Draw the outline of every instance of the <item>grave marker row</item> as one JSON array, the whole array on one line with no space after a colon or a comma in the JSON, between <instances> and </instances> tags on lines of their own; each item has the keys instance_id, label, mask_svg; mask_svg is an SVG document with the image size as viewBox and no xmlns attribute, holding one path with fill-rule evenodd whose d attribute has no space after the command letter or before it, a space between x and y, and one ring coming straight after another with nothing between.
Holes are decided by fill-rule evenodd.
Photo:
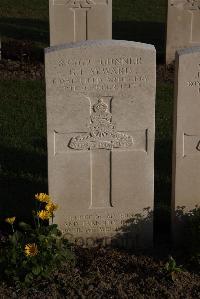
<instances>
[{"instance_id":1,"label":"grave marker row","mask_svg":"<svg viewBox=\"0 0 200 299\"><path fill-rule=\"evenodd\" d=\"M135 247L146 247L152 244L153 221L150 214L144 219L139 217L144 211L153 211L154 193L154 145L155 65L155 50L153 46L132 42L104 40L70 43L90 39L111 39L111 0L82 0L76 1L50 0L51 45L57 45L46 50L46 73L49 185L50 194L58 200L58 204L62 207L58 213L56 221L68 238L87 240L94 242L108 238L115 239L116 235L126 239L132 238ZM173 209L180 205L185 205L188 211L200 202L199 195L198 175L200 171L197 163L200 149L200 138L198 120L200 115L198 99L200 92L200 52L198 48L179 51L176 58L177 64L175 106L175 124L173 157ZM168 0L167 63L171 63L178 48L198 44L200 40L199 30L200 2L196 0ZM178 21L174 27L174 20Z\"/></svg>"},{"instance_id":2,"label":"grave marker row","mask_svg":"<svg viewBox=\"0 0 200 299\"><path fill-rule=\"evenodd\" d=\"M50 44L51 46L87 40L97 40L112 39L112 0L49 0L50 28ZM200 0L168 0L167 36L166 49L166 63L169 64L173 62L175 58L175 52L179 49L200 45L200 32L199 28L200 24Z\"/></svg>"}]
</instances>

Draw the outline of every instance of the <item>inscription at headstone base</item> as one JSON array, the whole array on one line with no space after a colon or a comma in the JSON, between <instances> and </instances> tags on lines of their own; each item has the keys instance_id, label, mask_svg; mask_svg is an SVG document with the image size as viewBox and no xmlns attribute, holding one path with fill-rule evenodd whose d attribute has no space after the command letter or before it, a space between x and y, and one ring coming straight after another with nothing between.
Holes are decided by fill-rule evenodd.
<instances>
[{"instance_id":1,"label":"inscription at headstone base","mask_svg":"<svg viewBox=\"0 0 200 299\"><path fill-rule=\"evenodd\" d=\"M166 60L167 64L172 63L175 58L175 54L176 50L200 45L200 33L199 29L200 23L200 0L168 0L168 9L167 32L166 55Z\"/></svg>"},{"instance_id":2,"label":"inscription at headstone base","mask_svg":"<svg viewBox=\"0 0 200 299\"><path fill-rule=\"evenodd\" d=\"M46 50L46 82L47 104L48 152L49 178L49 192L57 201L60 207L56 220L63 232L67 237L87 245L100 241L109 242L108 240L126 242L132 240L133 245L138 247L152 243L152 216L154 192L154 116L155 94L155 50L153 46L138 43L122 41L90 41L81 43L52 47ZM139 214L144 215L141 219Z\"/></svg>"},{"instance_id":3,"label":"inscription at headstone base","mask_svg":"<svg viewBox=\"0 0 200 299\"><path fill-rule=\"evenodd\" d=\"M52 46L67 43L82 41L87 40L108 39L112 39L112 0L49 0L50 24L50 45Z\"/></svg>"},{"instance_id":4,"label":"inscription at headstone base","mask_svg":"<svg viewBox=\"0 0 200 299\"><path fill-rule=\"evenodd\" d=\"M195 208L195 206L200 204L200 184L199 184L200 168L200 101L200 47L195 47L178 51L176 58L176 79L175 84L176 88L174 106L174 120L173 153L173 191L172 195L173 199L173 223L174 235L178 234L179 217L175 217L180 207L184 207L184 213L187 213Z\"/></svg>"}]
</instances>

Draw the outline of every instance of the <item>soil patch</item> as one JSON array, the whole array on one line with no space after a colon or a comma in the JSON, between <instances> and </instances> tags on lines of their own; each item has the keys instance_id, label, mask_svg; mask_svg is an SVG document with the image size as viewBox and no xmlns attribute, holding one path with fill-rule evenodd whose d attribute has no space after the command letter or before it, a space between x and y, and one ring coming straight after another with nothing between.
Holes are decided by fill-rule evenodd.
<instances>
[{"instance_id":1,"label":"soil patch","mask_svg":"<svg viewBox=\"0 0 200 299\"><path fill-rule=\"evenodd\" d=\"M24 289L9 287L4 284L0 284L0 292L1 298L53 298L51 299L60 298L118 298L122 299L131 298L135 298L139 299L146 298L182 298L186 299L195 298L200 298L200 276L184 271L177 274L173 282L165 270L165 260L160 260L156 258L141 255L139 256L124 251L113 249L90 249L74 248L77 258L75 267L70 267L64 264L62 269L55 273L46 281L35 281L34 285L28 289Z\"/></svg>"}]
</instances>

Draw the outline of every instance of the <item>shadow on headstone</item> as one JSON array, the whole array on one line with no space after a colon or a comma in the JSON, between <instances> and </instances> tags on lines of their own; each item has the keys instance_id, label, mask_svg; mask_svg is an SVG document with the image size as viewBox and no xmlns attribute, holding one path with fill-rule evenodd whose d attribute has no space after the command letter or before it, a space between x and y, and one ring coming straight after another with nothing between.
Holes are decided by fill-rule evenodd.
<instances>
[{"instance_id":1,"label":"shadow on headstone","mask_svg":"<svg viewBox=\"0 0 200 299\"><path fill-rule=\"evenodd\" d=\"M122 225L117 228L115 234L111 236L107 235L100 237L76 237L69 233L65 233L65 236L71 243L81 247L109 247L128 250L134 251L134 253L141 252L139 253L145 252L152 253L153 245L152 238L153 230L152 232L153 215L153 211L149 208L144 208L142 214L136 214L135 216L128 219L119 219Z\"/></svg>"},{"instance_id":2,"label":"shadow on headstone","mask_svg":"<svg viewBox=\"0 0 200 299\"><path fill-rule=\"evenodd\" d=\"M172 155L172 140L156 140L155 145L155 199L154 222L154 237L157 244L167 243L171 241L171 192L171 177Z\"/></svg>"}]
</instances>

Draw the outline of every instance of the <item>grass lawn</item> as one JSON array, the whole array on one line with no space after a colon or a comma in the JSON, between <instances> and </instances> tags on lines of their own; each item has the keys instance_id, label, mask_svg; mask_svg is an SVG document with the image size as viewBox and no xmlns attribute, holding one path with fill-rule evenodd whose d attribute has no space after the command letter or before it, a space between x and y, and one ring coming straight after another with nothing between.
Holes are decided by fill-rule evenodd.
<instances>
[{"instance_id":1,"label":"grass lawn","mask_svg":"<svg viewBox=\"0 0 200 299\"><path fill-rule=\"evenodd\" d=\"M47 191L47 176L46 133L45 89L44 83L37 81L0 81L1 98L0 105L0 167L1 208L0 213L7 214L11 214L15 211L16 215L26 214L32 200L33 194L42 191Z\"/></svg>"},{"instance_id":2,"label":"grass lawn","mask_svg":"<svg viewBox=\"0 0 200 299\"><path fill-rule=\"evenodd\" d=\"M144 0L137 1L135 0L113 0L113 39L120 39L131 40L155 44L158 51L162 57L164 53L165 33L166 7L166 0L152 0L154 1ZM49 31L48 8L48 0L20 0L16 1L10 0L0 0L0 33L4 43L11 39L13 42L27 40L33 42L32 46L35 50L36 53L49 45Z\"/></svg>"}]
</instances>

